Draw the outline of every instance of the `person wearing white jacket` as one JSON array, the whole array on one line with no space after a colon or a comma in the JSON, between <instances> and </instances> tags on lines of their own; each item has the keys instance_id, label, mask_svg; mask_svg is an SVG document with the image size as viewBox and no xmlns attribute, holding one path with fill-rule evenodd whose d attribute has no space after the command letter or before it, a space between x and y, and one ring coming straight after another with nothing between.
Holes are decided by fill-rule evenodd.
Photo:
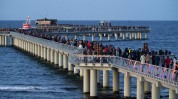
<instances>
[{"instance_id":1,"label":"person wearing white jacket","mask_svg":"<svg viewBox=\"0 0 178 99\"><path fill-rule=\"evenodd\" d=\"M141 63L144 64L146 59L145 54L142 54L140 58Z\"/></svg>"}]
</instances>

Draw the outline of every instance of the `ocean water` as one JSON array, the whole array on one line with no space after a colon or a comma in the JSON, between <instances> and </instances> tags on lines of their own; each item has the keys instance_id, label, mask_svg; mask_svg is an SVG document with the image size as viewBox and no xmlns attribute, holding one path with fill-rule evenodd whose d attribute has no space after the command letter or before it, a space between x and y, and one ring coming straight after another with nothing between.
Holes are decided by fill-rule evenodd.
<instances>
[{"instance_id":1,"label":"ocean water","mask_svg":"<svg viewBox=\"0 0 178 99\"><path fill-rule=\"evenodd\" d=\"M48 63L43 60L33 56L30 54L13 47L0 47L0 98L24 99L33 99L37 98L39 99L44 98L49 99L85 99L89 98L88 96L83 94L83 86L81 78L68 73L68 72L56 67L52 64ZM178 21L111 21L113 25L122 25L143 26L148 26L152 29L148 34L149 40L125 41L120 41L102 42L105 44L112 44L117 47L118 46L123 49L127 47L134 49L141 48L143 47L143 43L148 43L149 47L155 50L163 49L164 50L169 50L177 56L178 56L178 30L177 25L178 27ZM109 84L110 86L108 90L102 89L102 71L100 79L101 85L98 86L98 90L99 98L119 98L123 96L123 76L121 73L120 82L120 92L117 96L112 94L112 79L110 79ZM0 28L11 27L20 28L24 21L0 21ZM94 25L98 24L99 21L59 21L59 23L64 24L77 24ZM132 77L132 96L135 97L136 95L136 79ZM161 99L168 99L168 89L163 88L161 94ZM110 71L110 78L112 78L112 74ZM145 97L150 98L150 94ZM34 24L34 21L31 22ZM95 38L98 39L100 38Z\"/></svg>"}]
</instances>

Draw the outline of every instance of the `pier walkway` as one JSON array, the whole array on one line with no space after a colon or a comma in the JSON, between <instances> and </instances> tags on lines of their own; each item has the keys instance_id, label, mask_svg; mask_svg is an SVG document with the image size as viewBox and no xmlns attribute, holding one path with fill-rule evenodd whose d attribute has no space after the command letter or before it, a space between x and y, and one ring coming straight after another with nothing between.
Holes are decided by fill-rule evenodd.
<instances>
[{"instance_id":1,"label":"pier walkway","mask_svg":"<svg viewBox=\"0 0 178 99\"><path fill-rule=\"evenodd\" d=\"M109 71L112 71L113 75L113 92L118 94L119 90L119 74L122 73L124 74L124 97L131 97L131 77L133 77L137 78L137 99L144 99L144 94L148 92L152 92L152 99L160 99L160 90L163 86L164 87L169 89L169 99L177 99L178 97L178 71L150 64L142 64L141 62L123 58L122 57L112 56L104 55L106 56L92 55L83 55L83 50L85 50L78 47L67 45L49 40L28 35L22 34L15 32L9 32L11 33L6 35L6 36L10 36L10 44L42 58L52 63L69 71L73 71L75 75L79 73L82 78L83 76L83 92L85 93L89 93L91 97L97 97L97 85L100 81L100 71L103 71L103 87L105 88L109 87ZM7 40L3 40L3 44L7 44Z\"/></svg>"}]
</instances>

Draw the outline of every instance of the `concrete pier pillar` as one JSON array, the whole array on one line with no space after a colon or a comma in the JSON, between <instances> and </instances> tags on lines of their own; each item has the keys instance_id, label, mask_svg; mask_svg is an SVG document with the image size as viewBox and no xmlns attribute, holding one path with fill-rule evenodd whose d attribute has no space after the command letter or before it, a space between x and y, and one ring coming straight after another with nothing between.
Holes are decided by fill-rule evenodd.
<instances>
[{"instance_id":1,"label":"concrete pier pillar","mask_svg":"<svg viewBox=\"0 0 178 99\"><path fill-rule=\"evenodd\" d=\"M137 99L144 99L144 81L142 81L142 78L137 78Z\"/></svg>"},{"instance_id":2,"label":"concrete pier pillar","mask_svg":"<svg viewBox=\"0 0 178 99\"><path fill-rule=\"evenodd\" d=\"M2 36L0 34L0 47L2 44Z\"/></svg>"},{"instance_id":3,"label":"concrete pier pillar","mask_svg":"<svg viewBox=\"0 0 178 99\"><path fill-rule=\"evenodd\" d=\"M124 74L124 97L131 97L131 78L129 73L125 73L127 74Z\"/></svg>"},{"instance_id":4,"label":"concrete pier pillar","mask_svg":"<svg viewBox=\"0 0 178 99\"><path fill-rule=\"evenodd\" d=\"M25 41L21 40L21 49L24 50L24 42Z\"/></svg>"},{"instance_id":5,"label":"concrete pier pillar","mask_svg":"<svg viewBox=\"0 0 178 99\"><path fill-rule=\"evenodd\" d=\"M108 34L108 41L110 41L110 34Z\"/></svg>"},{"instance_id":6,"label":"concrete pier pillar","mask_svg":"<svg viewBox=\"0 0 178 99\"><path fill-rule=\"evenodd\" d=\"M138 31L137 35L137 39L140 39L140 35Z\"/></svg>"},{"instance_id":7,"label":"concrete pier pillar","mask_svg":"<svg viewBox=\"0 0 178 99\"><path fill-rule=\"evenodd\" d=\"M125 40L125 33L122 34L122 39Z\"/></svg>"},{"instance_id":8,"label":"concrete pier pillar","mask_svg":"<svg viewBox=\"0 0 178 99\"><path fill-rule=\"evenodd\" d=\"M71 63L69 61L68 64L68 70L69 72L74 71L74 69Z\"/></svg>"},{"instance_id":9,"label":"concrete pier pillar","mask_svg":"<svg viewBox=\"0 0 178 99\"><path fill-rule=\"evenodd\" d=\"M77 35L74 35L74 39L77 39Z\"/></svg>"},{"instance_id":10,"label":"concrete pier pillar","mask_svg":"<svg viewBox=\"0 0 178 99\"><path fill-rule=\"evenodd\" d=\"M123 33L118 33L120 34L120 38L124 37L123 36Z\"/></svg>"},{"instance_id":11,"label":"concrete pier pillar","mask_svg":"<svg viewBox=\"0 0 178 99\"><path fill-rule=\"evenodd\" d=\"M29 42L27 40L27 52L29 52Z\"/></svg>"},{"instance_id":12,"label":"concrete pier pillar","mask_svg":"<svg viewBox=\"0 0 178 99\"><path fill-rule=\"evenodd\" d=\"M37 57L38 52L38 48L36 43L34 47L35 47L35 54Z\"/></svg>"},{"instance_id":13,"label":"concrete pier pillar","mask_svg":"<svg viewBox=\"0 0 178 99\"><path fill-rule=\"evenodd\" d=\"M40 45L37 45L38 49L38 53L37 56L40 57L40 53L41 55L40 50Z\"/></svg>"},{"instance_id":14,"label":"concrete pier pillar","mask_svg":"<svg viewBox=\"0 0 178 99\"><path fill-rule=\"evenodd\" d=\"M46 61L47 57L47 51L45 45L43 48L43 55L44 55L43 57Z\"/></svg>"},{"instance_id":15,"label":"concrete pier pillar","mask_svg":"<svg viewBox=\"0 0 178 99\"><path fill-rule=\"evenodd\" d=\"M59 57L59 67L62 67L63 65L63 56L61 52L58 53Z\"/></svg>"},{"instance_id":16,"label":"concrete pier pillar","mask_svg":"<svg viewBox=\"0 0 178 99\"><path fill-rule=\"evenodd\" d=\"M13 45L13 38L14 37L10 36L10 45Z\"/></svg>"},{"instance_id":17,"label":"concrete pier pillar","mask_svg":"<svg viewBox=\"0 0 178 99\"><path fill-rule=\"evenodd\" d=\"M94 34L92 34L92 41L94 41Z\"/></svg>"},{"instance_id":18,"label":"concrete pier pillar","mask_svg":"<svg viewBox=\"0 0 178 99\"><path fill-rule=\"evenodd\" d=\"M33 46L31 42L30 43L30 53L33 54Z\"/></svg>"},{"instance_id":19,"label":"concrete pier pillar","mask_svg":"<svg viewBox=\"0 0 178 99\"><path fill-rule=\"evenodd\" d=\"M52 64L53 62L54 64L54 51L55 50L51 49L51 55L50 53L51 58L50 60Z\"/></svg>"},{"instance_id":20,"label":"concrete pier pillar","mask_svg":"<svg viewBox=\"0 0 178 99\"><path fill-rule=\"evenodd\" d=\"M59 58L58 52L59 51L55 50L54 57L54 64L56 65L60 63L58 63L59 61L58 62Z\"/></svg>"},{"instance_id":21,"label":"concrete pier pillar","mask_svg":"<svg viewBox=\"0 0 178 99\"><path fill-rule=\"evenodd\" d=\"M84 69L84 73L83 82L83 90L84 94L89 94L90 90L90 70L86 69Z\"/></svg>"},{"instance_id":22,"label":"concrete pier pillar","mask_svg":"<svg viewBox=\"0 0 178 99\"><path fill-rule=\"evenodd\" d=\"M97 74L97 71L92 69L90 71L90 97L97 97L97 76L96 78Z\"/></svg>"},{"instance_id":23,"label":"concrete pier pillar","mask_svg":"<svg viewBox=\"0 0 178 99\"><path fill-rule=\"evenodd\" d=\"M126 37L127 40L128 38L128 33L125 33Z\"/></svg>"},{"instance_id":24,"label":"concrete pier pillar","mask_svg":"<svg viewBox=\"0 0 178 99\"><path fill-rule=\"evenodd\" d=\"M63 54L63 69L67 69L68 67L68 55L67 54Z\"/></svg>"},{"instance_id":25,"label":"concrete pier pillar","mask_svg":"<svg viewBox=\"0 0 178 99\"><path fill-rule=\"evenodd\" d=\"M87 40L86 39L86 35L84 33L83 35L83 41Z\"/></svg>"},{"instance_id":26,"label":"concrete pier pillar","mask_svg":"<svg viewBox=\"0 0 178 99\"><path fill-rule=\"evenodd\" d=\"M103 88L108 88L109 86L109 71L107 70L103 70Z\"/></svg>"},{"instance_id":27,"label":"concrete pier pillar","mask_svg":"<svg viewBox=\"0 0 178 99\"><path fill-rule=\"evenodd\" d=\"M129 33L129 38L131 41L132 37L132 33Z\"/></svg>"},{"instance_id":28,"label":"concrete pier pillar","mask_svg":"<svg viewBox=\"0 0 178 99\"><path fill-rule=\"evenodd\" d=\"M7 36L4 36L4 46L7 46Z\"/></svg>"},{"instance_id":29,"label":"concrete pier pillar","mask_svg":"<svg viewBox=\"0 0 178 99\"><path fill-rule=\"evenodd\" d=\"M97 70L97 84L100 84L100 70Z\"/></svg>"},{"instance_id":30,"label":"concrete pier pillar","mask_svg":"<svg viewBox=\"0 0 178 99\"><path fill-rule=\"evenodd\" d=\"M42 44L40 47L41 52L40 50L41 54L40 52L40 57L43 58L44 56L44 51L43 53L44 50Z\"/></svg>"},{"instance_id":31,"label":"concrete pier pillar","mask_svg":"<svg viewBox=\"0 0 178 99\"><path fill-rule=\"evenodd\" d=\"M5 36L2 36L2 46L6 45L5 44Z\"/></svg>"},{"instance_id":32,"label":"concrete pier pillar","mask_svg":"<svg viewBox=\"0 0 178 99\"><path fill-rule=\"evenodd\" d=\"M117 70L113 70L113 93L118 93L119 91L119 72Z\"/></svg>"},{"instance_id":33,"label":"concrete pier pillar","mask_svg":"<svg viewBox=\"0 0 178 99\"><path fill-rule=\"evenodd\" d=\"M176 95L175 90L171 89L169 89L169 99L174 99L178 99L178 97L176 98Z\"/></svg>"},{"instance_id":34,"label":"concrete pier pillar","mask_svg":"<svg viewBox=\"0 0 178 99\"><path fill-rule=\"evenodd\" d=\"M50 48L47 48L47 61L50 61Z\"/></svg>"},{"instance_id":35,"label":"concrete pier pillar","mask_svg":"<svg viewBox=\"0 0 178 99\"><path fill-rule=\"evenodd\" d=\"M142 39L142 33L139 33L140 37L138 38Z\"/></svg>"},{"instance_id":36,"label":"concrete pier pillar","mask_svg":"<svg viewBox=\"0 0 178 99\"><path fill-rule=\"evenodd\" d=\"M130 33L132 34L132 40L134 38L135 34L134 33Z\"/></svg>"},{"instance_id":37,"label":"concrete pier pillar","mask_svg":"<svg viewBox=\"0 0 178 99\"><path fill-rule=\"evenodd\" d=\"M33 46L32 52L33 50L33 55L35 55L35 46L36 46L33 42L32 44L32 48Z\"/></svg>"},{"instance_id":38,"label":"concrete pier pillar","mask_svg":"<svg viewBox=\"0 0 178 99\"><path fill-rule=\"evenodd\" d=\"M83 77L84 73L84 69L80 69L80 77Z\"/></svg>"},{"instance_id":39,"label":"concrete pier pillar","mask_svg":"<svg viewBox=\"0 0 178 99\"><path fill-rule=\"evenodd\" d=\"M154 83L152 83L152 99L160 99L160 87L158 86Z\"/></svg>"},{"instance_id":40,"label":"concrete pier pillar","mask_svg":"<svg viewBox=\"0 0 178 99\"><path fill-rule=\"evenodd\" d=\"M25 39L24 42L24 49L26 52L27 45Z\"/></svg>"},{"instance_id":41,"label":"concrete pier pillar","mask_svg":"<svg viewBox=\"0 0 178 99\"><path fill-rule=\"evenodd\" d=\"M118 35L119 34L115 33L115 40L118 40Z\"/></svg>"},{"instance_id":42,"label":"concrete pier pillar","mask_svg":"<svg viewBox=\"0 0 178 99\"><path fill-rule=\"evenodd\" d=\"M146 93L146 94L151 92L151 86L149 82L145 81L144 84L144 93Z\"/></svg>"},{"instance_id":43,"label":"concrete pier pillar","mask_svg":"<svg viewBox=\"0 0 178 99\"><path fill-rule=\"evenodd\" d=\"M101 42L102 40L102 36L104 35L100 34L99 33L100 39Z\"/></svg>"},{"instance_id":44,"label":"concrete pier pillar","mask_svg":"<svg viewBox=\"0 0 178 99\"><path fill-rule=\"evenodd\" d=\"M74 75L78 75L79 74L79 70L75 67L74 68Z\"/></svg>"},{"instance_id":45,"label":"concrete pier pillar","mask_svg":"<svg viewBox=\"0 0 178 99\"><path fill-rule=\"evenodd\" d=\"M144 33L144 38L147 39L147 33Z\"/></svg>"},{"instance_id":46,"label":"concrete pier pillar","mask_svg":"<svg viewBox=\"0 0 178 99\"><path fill-rule=\"evenodd\" d=\"M137 38L137 33L133 33L135 34L135 41Z\"/></svg>"}]
</instances>

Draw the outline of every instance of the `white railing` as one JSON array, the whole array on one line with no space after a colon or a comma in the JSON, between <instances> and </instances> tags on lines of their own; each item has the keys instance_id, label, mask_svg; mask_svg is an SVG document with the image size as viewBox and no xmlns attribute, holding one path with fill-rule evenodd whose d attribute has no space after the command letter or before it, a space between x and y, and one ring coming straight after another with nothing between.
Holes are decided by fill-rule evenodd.
<instances>
[{"instance_id":1,"label":"white railing","mask_svg":"<svg viewBox=\"0 0 178 99\"><path fill-rule=\"evenodd\" d=\"M118 68L122 68L135 73L149 77L153 78L154 79L162 81L168 83L178 86L178 71L171 69L154 65L145 63L143 65L141 62L124 58L115 56L103 55L105 56L99 55L85 55L77 54L73 54L69 56L69 61L74 64L81 63L106 63L114 65L114 67Z\"/></svg>"}]
</instances>

